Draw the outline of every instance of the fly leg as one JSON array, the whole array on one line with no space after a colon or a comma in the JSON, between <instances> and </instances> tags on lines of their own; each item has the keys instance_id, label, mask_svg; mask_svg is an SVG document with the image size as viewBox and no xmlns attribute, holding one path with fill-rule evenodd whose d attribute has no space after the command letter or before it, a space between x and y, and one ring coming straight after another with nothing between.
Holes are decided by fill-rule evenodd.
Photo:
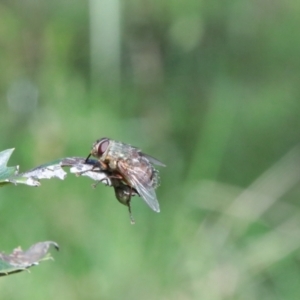
<instances>
[{"instance_id":1,"label":"fly leg","mask_svg":"<svg viewBox=\"0 0 300 300\"><path fill-rule=\"evenodd\" d=\"M135 224L134 217L133 219L131 208L131 198L133 194L133 190L132 188L117 181L118 182L113 182L113 184L115 191L115 195L118 201L122 204L128 207L131 224Z\"/></svg>"},{"instance_id":2,"label":"fly leg","mask_svg":"<svg viewBox=\"0 0 300 300\"><path fill-rule=\"evenodd\" d=\"M128 199L126 202L126 204L128 207L130 219L131 224L134 225L135 223L135 221L132 214L131 205L131 199L133 190L131 186L129 185L128 185L130 188L129 192Z\"/></svg>"},{"instance_id":3,"label":"fly leg","mask_svg":"<svg viewBox=\"0 0 300 300\"><path fill-rule=\"evenodd\" d=\"M88 165L93 166L89 169L87 169L76 173L77 176L79 176L87 172L92 172L103 171L107 170L108 167L107 166L104 162L100 161L93 161L93 163L88 163L87 159L84 164L84 165Z\"/></svg>"},{"instance_id":4,"label":"fly leg","mask_svg":"<svg viewBox=\"0 0 300 300\"><path fill-rule=\"evenodd\" d=\"M93 188L96 188L99 183L106 181L105 184L106 186L110 184L109 183L108 178L103 178L101 179L97 181L95 181L97 182L91 185Z\"/></svg>"},{"instance_id":5,"label":"fly leg","mask_svg":"<svg viewBox=\"0 0 300 300\"><path fill-rule=\"evenodd\" d=\"M92 185L93 188L96 188L98 184L106 180L106 185L109 185L108 178L111 180L112 179L120 179L118 180L122 179L122 177L118 175L109 175L111 176L107 176L107 178L102 178L104 179L99 180L93 184Z\"/></svg>"},{"instance_id":6,"label":"fly leg","mask_svg":"<svg viewBox=\"0 0 300 300\"><path fill-rule=\"evenodd\" d=\"M126 203L124 203L128 208L129 213L130 221L132 225L135 224L135 221L132 214L131 205L132 189L132 187L130 187L129 194L125 197L127 197Z\"/></svg>"},{"instance_id":7,"label":"fly leg","mask_svg":"<svg viewBox=\"0 0 300 300\"><path fill-rule=\"evenodd\" d=\"M132 214L131 207L131 201L130 203L131 199L131 194L130 197L127 203L128 208L129 212L130 222L133 226L135 223L135 221Z\"/></svg>"}]
</instances>

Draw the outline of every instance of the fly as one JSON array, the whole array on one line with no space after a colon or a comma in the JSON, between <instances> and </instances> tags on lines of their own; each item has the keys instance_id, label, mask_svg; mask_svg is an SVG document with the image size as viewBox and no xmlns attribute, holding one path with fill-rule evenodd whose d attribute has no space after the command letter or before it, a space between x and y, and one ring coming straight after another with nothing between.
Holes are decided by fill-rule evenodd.
<instances>
[{"instance_id":1,"label":"fly","mask_svg":"<svg viewBox=\"0 0 300 300\"><path fill-rule=\"evenodd\" d=\"M163 163L149 155L144 153L139 149L131 146L127 144L106 138L103 138L98 140L93 144L92 149L85 162L87 162L91 155L97 158L100 165L100 169L108 174L112 181L112 185L114 188L117 199L123 204L127 205L131 215L130 201L132 196L136 194L143 198L150 208L156 212L161 212L155 191L159 184L159 177L158 172L154 167L154 165L165 166Z\"/></svg>"}]
</instances>

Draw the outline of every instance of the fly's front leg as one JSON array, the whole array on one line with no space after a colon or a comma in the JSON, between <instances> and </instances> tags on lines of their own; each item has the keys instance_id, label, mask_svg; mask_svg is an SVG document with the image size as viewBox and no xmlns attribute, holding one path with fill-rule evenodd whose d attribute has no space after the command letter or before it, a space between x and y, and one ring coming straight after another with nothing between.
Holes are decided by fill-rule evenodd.
<instances>
[{"instance_id":1,"label":"fly's front leg","mask_svg":"<svg viewBox=\"0 0 300 300\"><path fill-rule=\"evenodd\" d=\"M89 164L87 160L85 163L85 165L91 165L92 167L92 168L84 170L85 171L77 172L76 175L79 176L85 173L90 171L93 172L95 171L96 173L95 169L100 169L100 171L104 171L108 169L108 168L107 164L101 161L97 161L95 162L94 160L93 164Z\"/></svg>"}]
</instances>

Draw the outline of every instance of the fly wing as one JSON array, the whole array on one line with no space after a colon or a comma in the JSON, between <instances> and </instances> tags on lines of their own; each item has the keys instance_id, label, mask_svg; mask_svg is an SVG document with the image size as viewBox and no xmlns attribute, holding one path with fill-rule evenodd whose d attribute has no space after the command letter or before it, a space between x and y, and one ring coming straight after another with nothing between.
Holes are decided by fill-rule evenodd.
<instances>
[{"instance_id":1,"label":"fly wing","mask_svg":"<svg viewBox=\"0 0 300 300\"><path fill-rule=\"evenodd\" d=\"M143 183L141 183L134 175L131 180L132 184L139 194L144 200L148 205L150 208L156 212L160 212L160 209L158 201L156 197L156 195L155 191L153 187L147 186Z\"/></svg>"},{"instance_id":2,"label":"fly wing","mask_svg":"<svg viewBox=\"0 0 300 300\"><path fill-rule=\"evenodd\" d=\"M155 158L149 155L142 152L140 152L140 155L148 159L149 162L155 165L156 165L160 166L165 167L166 165L162 163L162 162Z\"/></svg>"},{"instance_id":3,"label":"fly wing","mask_svg":"<svg viewBox=\"0 0 300 300\"><path fill-rule=\"evenodd\" d=\"M152 164L164 167L166 167L166 165L157 159L145 153L141 152L142 151L138 148L131 146L130 147L130 152L133 154L135 154L141 157L143 157L145 158Z\"/></svg>"},{"instance_id":4,"label":"fly wing","mask_svg":"<svg viewBox=\"0 0 300 300\"><path fill-rule=\"evenodd\" d=\"M117 163L120 171L125 178L132 187L135 188L138 193L144 200L152 210L156 212L160 212L159 204L156 195L155 190L152 185L151 177L152 173L149 176L149 166L147 166L147 162L145 160L143 165L143 160L138 160L134 159L129 162L121 160ZM151 170L152 172L152 167Z\"/></svg>"}]
</instances>

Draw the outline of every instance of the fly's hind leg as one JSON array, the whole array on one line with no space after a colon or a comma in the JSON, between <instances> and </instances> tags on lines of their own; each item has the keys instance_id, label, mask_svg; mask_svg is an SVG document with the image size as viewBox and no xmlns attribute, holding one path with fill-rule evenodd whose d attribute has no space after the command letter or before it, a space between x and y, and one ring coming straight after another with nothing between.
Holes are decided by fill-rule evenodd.
<instances>
[{"instance_id":1,"label":"fly's hind leg","mask_svg":"<svg viewBox=\"0 0 300 300\"><path fill-rule=\"evenodd\" d=\"M134 225L135 223L135 221L133 217L131 208L131 204L132 190L133 192L132 187L130 187L130 189L128 199L126 202L126 204L128 207L129 215L131 224Z\"/></svg>"},{"instance_id":2,"label":"fly's hind leg","mask_svg":"<svg viewBox=\"0 0 300 300\"><path fill-rule=\"evenodd\" d=\"M129 200L127 202L128 209L129 211L130 221L133 226L135 223L135 221L132 214L131 205L132 187L130 190Z\"/></svg>"},{"instance_id":3,"label":"fly's hind leg","mask_svg":"<svg viewBox=\"0 0 300 300\"><path fill-rule=\"evenodd\" d=\"M117 183L120 185L113 184L115 191L115 195L118 201L122 204L128 207L131 224L135 224L134 217L133 219L131 208L131 202L132 192L133 192L132 188L128 186L121 183L121 185L118 180Z\"/></svg>"}]
</instances>

